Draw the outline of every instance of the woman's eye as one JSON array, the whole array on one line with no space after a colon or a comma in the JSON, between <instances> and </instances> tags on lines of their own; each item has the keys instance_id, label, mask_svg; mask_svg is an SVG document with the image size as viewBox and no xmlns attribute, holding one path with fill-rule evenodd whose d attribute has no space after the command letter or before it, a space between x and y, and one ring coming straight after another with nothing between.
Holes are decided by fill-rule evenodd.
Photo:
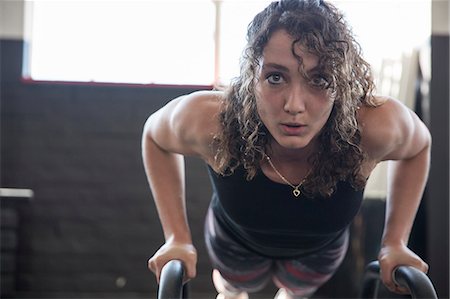
<instances>
[{"instance_id":1,"label":"woman's eye","mask_svg":"<svg viewBox=\"0 0 450 299\"><path fill-rule=\"evenodd\" d=\"M326 89L330 87L330 83L326 77L322 76L316 76L312 78L310 82L314 87L322 89Z\"/></svg>"},{"instance_id":2,"label":"woman's eye","mask_svg":"<svg viewBox=\"0 0 450 299\"><path fill-rule=\"evenodd\" d=\"M283 83L284 81L284 79L282 75L280 74L274 73L276 74L271 74L267 76L267 80L270 84L274 84L274 85Z\"/></svg>"}]
</instances>

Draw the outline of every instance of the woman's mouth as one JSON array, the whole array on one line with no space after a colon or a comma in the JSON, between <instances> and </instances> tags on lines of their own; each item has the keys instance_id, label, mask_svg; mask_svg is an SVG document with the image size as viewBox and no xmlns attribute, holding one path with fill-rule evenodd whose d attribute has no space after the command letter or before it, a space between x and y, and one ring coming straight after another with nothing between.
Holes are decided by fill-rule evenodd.
<instances>
[{"instance_id":1,"label":"woman's mouth","mask_svg":"<svg viewBox=\"0 0 450 299\"><path fill-rule=\"evenodd\" d=\"M289 135L298 135L302 134L305 130L306 129L306 125L298 123L282 123L281 126L282 131L286 134Z\"/></svg>"}]
</instances>

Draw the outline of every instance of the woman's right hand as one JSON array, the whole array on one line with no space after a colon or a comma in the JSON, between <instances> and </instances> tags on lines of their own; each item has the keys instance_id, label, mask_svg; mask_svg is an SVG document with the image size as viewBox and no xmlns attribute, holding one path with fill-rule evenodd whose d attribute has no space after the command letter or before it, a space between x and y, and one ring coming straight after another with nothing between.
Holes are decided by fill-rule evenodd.
<instances>
[{"instance_id":1,"label":"woman's right hand","mask_svg":"<svg viewBox=\"0 0 450 299\"><path fill-rule=\"evenodd\" d=\"M196 275L197 252L194 246L190 243L184 243L173 241L166 241L166 243L162 246L159 249L148 261L148 267L156 276L158 284L160 280L161 271L165 264L170 261L176 259L182 261L185 269L185 273L184 282L185 282L195 277Z\"/></svg>"}]
</instances>

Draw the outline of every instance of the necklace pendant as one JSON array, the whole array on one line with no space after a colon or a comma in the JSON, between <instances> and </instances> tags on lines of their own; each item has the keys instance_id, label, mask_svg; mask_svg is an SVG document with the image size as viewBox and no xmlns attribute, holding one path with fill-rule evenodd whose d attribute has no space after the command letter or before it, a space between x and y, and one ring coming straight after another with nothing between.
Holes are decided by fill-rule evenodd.
<instances>
[{"instance_id":1,"label":"necklace pendant","mask_svg":"<svg viewBox=\"0 0 450 299\"><path fill-rule=\"evenodd\" d=\"M296 188L292 191L294 196L297 197L301 194L300 190L297 188Z\"/></svg>"}]
</instances>

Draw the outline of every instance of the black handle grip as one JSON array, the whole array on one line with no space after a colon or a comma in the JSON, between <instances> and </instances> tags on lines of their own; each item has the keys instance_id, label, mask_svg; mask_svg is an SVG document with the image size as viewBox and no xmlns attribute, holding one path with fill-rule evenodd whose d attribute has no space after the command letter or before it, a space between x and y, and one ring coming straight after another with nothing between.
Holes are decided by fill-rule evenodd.
<instances>
[{"instance_id":1,"label":"black handle grip","mask_svg":"<svg viewBox=\"0 0 450 299\"><path fill-rule=\"evenodd\" d=\"M158 299L166 299L183 298L183 284L184 270L183 263L179 260L171 260L164 266L161 272L160 281L158 291Z\"/></svg>"},{"instance_id":2,"label":"black handle grip","mask_svg":"<svg viewBox=\"0 0 450 299\"><path fill-rule=\"evenodd\" d=\"M428 276L416 268L409 266L399 266L394 271L394 278L397 284L409 290L412 298L438 298L436 292L432 283ZM380 267L378 261L374 261L367 265L363 283L363 287L361 293L361 298L376 298L376 294L378 290L378 285L380 281Z\"/></svg>"}]
</instances>

